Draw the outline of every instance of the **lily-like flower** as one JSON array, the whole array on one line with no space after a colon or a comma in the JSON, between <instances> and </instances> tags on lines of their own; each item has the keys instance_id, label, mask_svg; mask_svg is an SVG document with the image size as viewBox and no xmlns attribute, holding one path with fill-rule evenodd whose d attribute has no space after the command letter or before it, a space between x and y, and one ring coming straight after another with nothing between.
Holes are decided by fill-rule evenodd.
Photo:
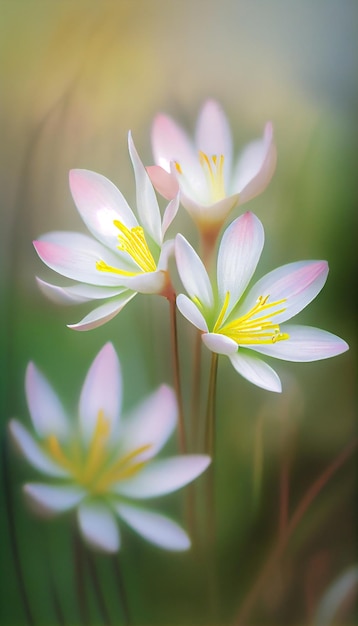
<instances>
[{"instance_id":1,"label":"lily-like flower","mask_svg":"<svg viewBox=\"0 0 358 626\"><path fill-rule=\"evenodd\" d=\"M87 543L103 551L115 552L119 549L121 540L116 518L120 518L140 535L152 543L169 550L184 550L190 547L190 541L183 529L167 517L144 508L135 502L173 492L193 480L205 470L211 460L206 455L185 455L159 460L154 459L174 430L178 418L174 391L164 384L148 397L126 418L120 418L122 394L121 370L119 360L111 343L107 343L101 350L90 367L81 392L76 423L68 417L56 393L46 379L31 362L26 371L26 395L34 431L33 435L16 419L11 420L9 427L13 439L28 462L46 477L47 481L24 484L24 492L40 514L53 515L75 509L80 532Z\"/></svg>"},{"instance_id":2,"label":"lily-like flower","mask_svg":"<svg viewBox=\"0 0 358 626\"><path fill-rule=\"evenodd\" d=\"M202 340L211 351L228 356L234 368L244 377L259 387L276 392L281 392L281 382L276 372L262 359L262 355L290 361L313 361L328 358L348 350L347 342L328 332L307 326L284 323L298 313L315 298L325 283L328 272L327 261L303 261L291 263L273 270L262 278L247 291L248 285L254 273L264 245L264 231L261 222L254 214L248 212L238 218L225 230L219 247L217 263L217 285L213 288L203 263L192 247L182 235L177 235L175 243L177 267L183 284L190 297L180 293L177 298L177 305L183 315L202 332Z\"/></svg>"},{"instance_id":3,"label":"lily-like flower","mask_svg":"<svg viewBox=\"0 0 358 626\"><path fill-rule=\"evenodd\" d=\"M62 275L77 282L65 288L37 279L41 288L53 301L68 304L109 299L106 303L95 309L83 319L70 327L79 330L88 330L101 325L113 318L137 293L166 295L170 282L168 272L168 259L173 250L173 240L164 242L164 236L178 209L179 198L175 197L169 202L162 219L154 190L147 173L137 153L130 132L128 144L135 175L137 208L141 226L121 193L113 183L100 174L86 170L71 170L70 175L70 187L74 201L83 220L93 237L73 232L49 232L33 243L39 256L47 266Z\"/></svg>"},{"instance_id":4,"label":"lily-like flower","mask_svg":"<svg viewBox=\"0 0 358 626\"><path fill-rule=\"evenodd\" d=\"M171 198L180 190L182 203L202 231L218 230L234 206L243 204L264 191L271 179L276 166L276 148L274 143L272 123L267 123L262 138L247 145L235 163L233 161L232 136L226 116L218 103L208 99L204 104L199 114L193 143L184 130L169 116L160 113L154 120L152 130L152 148L155 165L146 168L155 187L166 198Z\"/></svg>"}]
</instances>

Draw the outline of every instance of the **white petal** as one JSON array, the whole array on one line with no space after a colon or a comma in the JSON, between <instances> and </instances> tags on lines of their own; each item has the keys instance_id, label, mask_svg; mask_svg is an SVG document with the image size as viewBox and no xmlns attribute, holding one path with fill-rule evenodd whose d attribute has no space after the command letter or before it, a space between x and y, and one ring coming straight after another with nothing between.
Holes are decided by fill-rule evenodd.
<instances>
[{"instance_id":1,"label":"white petal","mask_svg":"<svg viewBox=\"0 0 358 626\"><path fill-rule=\"evenodd\" d=\"M111 553L118 551L120 544L120 539L119 530L114 516L110 509L98 503L82 503L78 510L78 520L81 532L85 540L93 547Z\"/></svg>"},{"instance_id":2,"label":"white petal","mask_svg":"<svg viewBox=\"0 0 358 626\"><path fill-rule=\"evenodd\" d=\"M190 546L190 542L189 538L183 529L173 521L164 516L128 505L116 505L116 510L119 516L140 535L151 543L168 550L177 551L187 550Z\"/></svg>"},{"instance_id":3,"label":"white petal","mask_svg":"<svg viewBox=\"0 0 358 626\"><path fill-rule=\"evenodd\" d=\"M179 190L179 185L176 178L175 174L170 173L158 165L153 165L151 166L147 166L146 169L149 176L154 187L158 193L168 200L172 200L178 194Z\"/></svg>"},{"instance_id":4,"label":"white petal","mask_svg":"<svg viewBox=\"0 0 358 626\"><path fill-rule=\"evenodd\" d=\"M187 296L183 294L179 294L177 297L176 302L178 308L182 315L190 322L200 330L207 332L208 328L205 320L202 314L197 307Z\"/></svg>"},{"instance_id":5,"label":"white petal","mask_svg":"<svg viewBox=\"0 0 358 626\"><path fill-rule=\"evenodd\" d=\"M136 149L130 131L128 137L128 143L129 151L135 175L136 185L136 197L137 209L140 221L145 230L159 246L162 242L161 217L156 195L149 177L139 156Z\"/></svg>"},{"instance_id":6,"label":"white petal","mask_svg":"<svg viewBox=\"0 0 358 626\"><path fill-rule=\"evenodd\" d=\"M81 429L86 442L89 442L91 438L97 422L99 412L103 411L105 419L109 421L112 433L118 421L121 408L122 396L122 381L120 364L116 353L112 344L108 342L100 351L94 360L87 374L81 393L79 407L79 417Z\"/></svg>"},{"instance_id":7,"label":"white petal","mask_svg":"<svg viewBox=\"0 0 358 626\"><path fill-rule=\"evenodd\" d=\"M240 349L236 354L229 356L231 362L236 371L242 376L254 384L264 389L275 392L281 392L282 388L280 380L276 372L268 365L258 357L247 353Z\"/></svg>"},{"instance_id":8,"label":"white petal","mask_svg":"<svg viewBox=\"0 0 358 626\"><path fill-rule=\"evenodd\" d=\"M80 321L76 323L67 325L69 328L80 331L90 330L98 327L113 319L136 294L128 290L125 290L122 295L98 307L88 314Z\"/></svg>"},{"instance_id":9,"label":"white petal","mask_svg":"<svg viewBox=\"0 0 358 626\"><path fill-rule=\"evenodd\" d=\"M175 239L175 253L177 266L180 277L183 284L190 297L197 299L205 307L209 308L213 306L213 293L209 277L202 261L189 243L182 235L178 234Z\"/></svg>"},{"instance_id":10,"label":"white petal","mask_svg":"<svg viewBox=\"0 0 358 626\"><path fill-rule=\"evenodd\" d=\"M143 272L131 277L125 277L121 279L121 284L134 291L144 294L160 294L166 285L167 281L167 276L165 272L158 268L157 271L149 272Z\"/></svg>"},{"instance_id":11,"label":"white petal","mask_svg":"<svg viewBox=\"0 0 358 626\"><path fill-rule=\"evenodd\" d=\"M59 477L67 477L69 473L50 459L26 429L16 419L10 420L9 429L12 437L20 451L29 463L39 471L50 476Z\"/></svg>"},{"instance_id":12,"label":"white petal","mask_svg":"<svg viewBox=\"0 0 358 626\"><path fill-rule=\"evenodd\" d=\"M192 218L197 225L204 229L211 226L220 226L224 221L234 207L238 204L239 198L239 194L234 194L225 197L221 200L212 204L205 201L201 201L192 197L189 189L186 193L181 184L181 202Z\"/></svg>"},{"instance_id":13,"label":"white petal","mask_svg":"<svg viewBox=\"0 0 358 626\"><path fill-rule=\"evenodd\" d=\"M187 134L168 116L159 113L154 120L151 133L152 150L155 163L160 166L168 172L170 172L170 162L175 161L180 163L181 167L185 166L195 174L201 169L197 155L192 143Z\"/></svg>"},{"instance_id":14,"label":"white petal","mask_svg":"<svg viewBox=\"0 0 358 626\"><path fill-rule=\"evenodd\" d=\"M165 210L163 217L162 229L163 237L174 219L178 211L180 200L180 196L178 192L175 197L169 202Z\"/></svg>"},{"instance_id":15,"label":"white petal","mask_svg":"<svg viewBox=\"0 0 358 626\"><path fill-rule=\"evenodd\" d=\"M51 435L55 435L61 439L65 439L68 434L68 420L62 405L56 393L43 375L39 371L33 363L29 363L26 371L25 382L25 386L28 406L34 427L40 438L44 439Z\"/></svg>"},{"instance_id":16,"label":"white petal","mask_svg":"<svg viewBox=\"0 0 358 626\"><path fill-rule=\"evenodd\" d=\"M215 333L207 333L202 335L202 339L204 344L213 352L219 354L228 355L234 354L238 351L238 346L235 341L228 337L224 335Z\"/></svg>"},{"instance_id":17,"label":"white petal","mask_svg":"<svg viewBox=\"0 0 358 626\"><path fill-rule=\"evenodd\" d=\"M38 240L33 242L36 252L44 263L53 270L64 276L73 280L96 285L113 287L122 285L121 275L111 272L106 272L96 269L96 262L102 260L108 265L120 269L134 271L138 270L137 266L128 264L119 251L115 254L97 241L79 233L63 232L52 232L46 234Z\"/></svg>"},{"instance_id":18,"label":"white petal","mask_svg":"<svg viewBox=\"0 0 358 626\"><path fill-rule=\"evenodd\" d=\"M175 240L171 239L164 242L161 250L160 255L157 266L157 271L167 271L169 263L170 258L174 255L174 241Z\"/></svg>"},{"instance_id":19,"label":"white petal","mask_svg":"<svg viewBox=\"0 0 358 626\"><path fill-rule=\"evenodd\" d=\"M115 491L119 494L130 497L144 499L166 494L175 491L189 483L202 473L208 466L210 462L210 457L203 455L185 455L158 461L149 462L140 472L132 478L121 482L116 485Z\"/></svg>"},{"instance_id":20,"label":"white petal","mask_svg":"<svg viewBox=\"0 0 358 626\"><path fill-rule=\"evenodd\" d=\"M348 343L333 334L323 330L307 326L283 324L280 328L281 332L289 333L289 339L276 342L275 344L262 345L251 347L260 353L275 357L283 360L299 362L307 362L325 359L338 355L349 349Z\"/></svg>"},{"instance_id":21,"label":"white petal","mask_svg":"<svg viewBox=\"0 0 358 626\"><path fill-rule=\"evenodd\" d=\"M263 248L264 242L264 232L262 224L258 218L251 212L247 212L232 222L232 223L224 232L220 245L217 264L217 277L219 293L222 304L228 292L230 295L229 305L225 317L226 318L246 288L255 270Z\"/></svg>"},{"instance_id":22,"label":"white petal","mask_svg":"<svg viewBox=\"0 0 358 626\"><path fill-rule=\"evenodd\" d=\"M125 453L146 445L150 445L150 448L141 455L140 460L151 458L162 448L174 430L177 420L177 404L174 391L166 385L161 385L156 391L151 394L136 407L123 421L123 430L121 434L121 453Z\"/></svg>"},{"instance_id":23,"label":"white petal","mask_svg":"<svg viewBox=\"0 0 358 626\"><path fill-rule=\"evenodd\" d=\"M37 282L42 292L52 301L57 304L73 304L87 302L94 299L102 299L116 296L126 291L124 287L113 288L109 287L96 286L83 283L79 283L64 287L48 283L37 277L36 278Z\"/></svg>"},{"instance_id":24,"label":"white petal","mask_svg":"<svg viewBox=\"0 0 358 626\"><path fill-rule=\"evenodd\" d=\"M196 129L196 142L197 148L209 157L216 155L217 156L224 155L224 168L228 174L231 172L232 150L232 140L230 128L225 114L221 106L215 100L207 100L204 104L200 112Z\"/></svg>"},{"instance_id":25,"label":"white petal","mask_svg":"<svg viewBox=\"0 0 358 626\"><path fill-rule=\"evenodd\" d=\"M269 295L268 303L278 301L286 298L286 302L282 303L271 309L271 313L277 310L286 309L281 313L272 318L277 323L281 323L289 319L306 307L317 295L325 284L328 273L328 265L326 261L302 261L285 265L274 270L258 281L248 293L238 311L238 315L249 311L257 301L259 296L265 296Z\"/></svg>"},{"instance_id":26,"label":"white petal","mask_svg":"<svg viewBox=\"0 0 358 626\"><path fill-rule=\"evenodd\" d=\"M121 193L113 183L105 177L95 172L82 169L75 169L70 171L69 179L71 192L75 203L82 218L88 228L98 240L102 241L106 245L111 248L115 248L118 242L118 230L114 224L114 220L118 220L124 223L128 228L132 228L137 225L137 221L127 202Z\"/></svg>"},{"instance_id":27,"label":"white petal","mask_svg":"<svg viewBox=\"0 0 358 626\"><path fill-rule=\"evenodd\" d=\"M60 485L53 486L37 483L29 483L24 485L24 492L31 500L35 505L38 511L44 513L59 513L73 508L77 506L86 494L86 491L76 486Z\"/></svg>"}]
</instances>

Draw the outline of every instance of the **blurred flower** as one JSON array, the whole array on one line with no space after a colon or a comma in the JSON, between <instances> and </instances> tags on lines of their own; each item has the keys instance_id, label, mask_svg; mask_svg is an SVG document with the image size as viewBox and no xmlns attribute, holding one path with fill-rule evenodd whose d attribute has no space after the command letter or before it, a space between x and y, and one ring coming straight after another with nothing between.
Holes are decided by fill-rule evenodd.
<instances>
[{"instance_id":1,"label":"blurred flower","mask_svg":"<svg viewBox=\"0 0 358 626\"><path fill-rule=\"evenodd\" d=\"M167 269L169 257L173 250L173 241L163 242L164 236L178 209L178 196L170 201L162 219L154 190L129 134L129 150L135 174L137 206L141 226L120 191L104 176L88 170L71 170L70 175L70 188L79 213L94 238L79 233L67 232L49 232L33 243L43 262L61 275L79 282L68 287L62 287L50 284L38 279L41 289L54 301L64 303L76 303L94 300L109 299L109 301L95 309L83 319L69 327L81 330L88 330L101 325L114 317L137 293L165 295L170 283Z\"/></svg>"},{"instance_id":2,"label":"blurred flower","mask_svg":"<svg viewBox=\"0 0 358 626\"><path fill-rule=\"evenodd\" d=\"M29 364L26 374L26 396L35 433L34 437L18 420L10 421L10 432L21 452L34 467L48 477L48 483L29 483L24 486L25 493L39 513L54 514L76 508L79 527L85 540L93 546L105 551L114 552L120 548L120 535L115 517L119 517L148 541L169 550L185 550L191 545L187 534L172 520L133 504L133 500L141 500L173 492L193 480L205 470L211 460L205 455L176 456L163 460L153 460L176 427L177 409L174 392L166 385L161 386L141 403L126 420L120 420L122 389L120 364L112 343L107 343L94 360L85 379L79 400L78 423L72 424L54 390L33 364Z\"/></svg>"},{"instance_id":3,"label":"blurred flower","mask_svg":"<svg viewBox=\"0 0 358 626\"><path fill-rule=\"evenodd\" d=\"M234 206L243 204L264 191L270 181L276 167L276 149L273 138L273 131L271 123L267 123L262 138L247 145L234 165L233 160L233 152L231 132L226 116L217 102L208 99L204 104L200 112L197 124L194 143L186 134L170 117L160 114L155 118L152 129L152 148L155 165L146 168L155 187L165 198L173 198L179 186L181 194L181 202L202 231L214 229L221 225Z\"/></svg>"},{"instance_id":4,"label":"blurred flower","mask_svg":"<svg viewBox=\"0 0 358 626\"><path fill-rule=\"evenodd\" d=\"M245 291L258 263L264 243L264 233L262 223L254 214L248 212L235 220L224 232L218 252L217 267L217 289L213 289L204 265L194 250L182 235L177 235L175 243L177 267L182 281L190 297L180 294L177 298L177 305L183 315L203 333L202 338L206 346L215 353L227 355L235 369L244 377L256 385L272 391L281 392L281 382L276 372L262 360L261 354L289 361L314 361L337 355L348 349L346 342L331 333L307 326L282 324L300 311L315 298L325 283L328 272L328 264L324 261L304 261L292 263L275 269L261 279L244 295Z\"/></svg>"}]
</instances>

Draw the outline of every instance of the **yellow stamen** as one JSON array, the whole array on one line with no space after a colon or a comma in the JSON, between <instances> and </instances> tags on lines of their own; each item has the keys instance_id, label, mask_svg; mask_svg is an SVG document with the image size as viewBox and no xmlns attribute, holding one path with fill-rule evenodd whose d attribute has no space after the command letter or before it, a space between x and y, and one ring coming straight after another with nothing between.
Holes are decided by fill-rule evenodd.
<instances>
[{"instance_id":1,"label":"yellow stamen","mask_svg":"<svg viewBox=\"0 0 358 626\"><path fill-rule=\"evenodd\" d=\"M239 345L255 345L275 343L289 338L289 334L280 332L280 326L272 321L273 316L280 314L286 310L284 307L261 316L262 312L286 302L286 298L270 303L268 303L269 295L259 297L256 303L248 313L220 327L229 303L229 292L227 292L224 304L218 318L213 331L226 336L232 339Z\"/></svg>"},{"instance_id":2,"label":"yellow stamen","mask_svg":"<svg viewBox=\"0 0 358 626\"><path fill-rule=\"evenodd\" d=\"M144 273L156 271L157 267L144 235L143 228L139 226L129 229L123 223L118 220L114 220L114 224L120 232L118 236L118 249L128 253L132 259ZM124 276L134 276L140 273L139 271L130 271L121 269L108 265L102 260L96 262L96 270L115 273Z\"/></svg>"},{"instance_id":3,"label":"yellow stamen","mask_svg":"<svg viewBox=\"0 0 358 626\"><path fill-rule=\"evenodd\" d=\"M199 151L199 160L205 174L210 190L212 198L215 202L220 200L226 196L224 174L224 155L213 155L209 158L203 151Z\"/></svg>"},{"instance_id":4,"label":"yellow stamen","mask_svg":"<svg viewBox=\"0 0 358 626\"><path fill-rule=\"evenodd\" d=\"M175 162L175 167L177 171L179 174L183 174L180 164L177 162Z\"/></svg>"}]
</instances>

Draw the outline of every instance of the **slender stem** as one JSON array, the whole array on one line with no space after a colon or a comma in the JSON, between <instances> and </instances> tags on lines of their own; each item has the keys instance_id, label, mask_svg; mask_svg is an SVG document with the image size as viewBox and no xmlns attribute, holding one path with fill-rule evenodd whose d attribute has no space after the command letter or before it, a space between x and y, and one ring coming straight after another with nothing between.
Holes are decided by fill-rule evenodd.
<instances>
[{"instance_id":1,"label":"slender stem","mask_svg":"<svg viewBox=\"0 0 358 626\"><path fill-rule=\"evenodd\" d=\"M193 450L196 451L201 448L199 441L200 404L200 392L201 370L201 342L202 344L201 333L198 329L195 336L193 364L192 400L191 398L191 442Z\"/></svg>"},{"instance_id":2,"label":"slender stem","mask_svg":"<svg viewBox=\"0 0 358 626\"><path fill-rule=\"evenodd\" d=\"M81 622L83 626L87 626L89 623L88 608L86 600L84 578L83 548L81 544L81 541L76 528L74 530L73 544L74 548L74 560L75 582L76 589Z\"/></svg>"},{"instance_id":3,"label":"slender stem","mask_svg":"<svg viewBox=\"0 0 358 626\"><path fill-rule=\"evenodd\" d=\"M2 456L3 470L3 485L5 501L6 513L7 517L11 549L13 557L13 561L21 598L26 620L28 626L35 626L24 579L22 566L17 542L15 520L13 502L11 491L11 485L9 465L8 452L5 436L3 438L3 452Z\"/></svg>"},{"instance_id":4,"label":"slender stem","mask_svg":"<svg viewBox=\"0 0 358 626\"><path fill-rule=\"evenodd\" d=\"M308 489L297 506L291 518L286 526L285 532L281 535L271 551L249 593L246 597L237 614L234 623L235 626L244 626L250 611L255 603L266 579L271 572L272 568L280 558L291 536L306 512L319 493L332 477L341 467L351 455L354 451L358 444L358 440L355 440L347 445L343 450Z\"/></svg>"},{"instance_id":5,"label":"slender stem","mask_svg":"<svg viewBox=\"0 0 358 626\"><path fill-rule=\"evenodd\" d=\"M279 482L280 480L279 491L280 495L279 514L279 533L281 536L284 535L288 522L289 516L289 489L290 467L290 460L288 454L284 452L284 454L280 471L280 475Z\"/></svg>"},{"instance_id":6,"label":"slender stem","mask_svg":"<svg viewBox=\"0 0 358 626\"><path fill-rule=\"evenodd\" d=\"M208 397L206 419L206 432L205 445L206 453L210 455L214 460L215 436L215 414L216 392L217 371L218 361L218 354L212 352L210 375L208 393Z\"/></svg>"},{"instance_id":7,"label":"slender stem","mask_svg":"<svg viewBox=\"0 0 358 626\"><path fill-rule=\"evenodd\" d=\"M89 568L89 573L91 577L97 600L99 609L103 620L106 626L111 626L111 621L109 613L106 604L105 598L102 591L96 568L96 565L93 556L87 548L86 551Z\"/></svg>"},{"instance_id":8,"label":"slender stem","mask_svg":"<svg viewBox=\"0 0 358 626\"><path fill-rule=\"evenodd\" d=\"M116 581L119 594L119 597L124 619L124 626L130 626L132 623L130 616L129 605L128 601L122 573L119 561L119 557L117 556L112 558L113 567Z\"/></svg>"},{"instance_id":9,"label":"slender stem","mask_svg":"<svg viewBox=\"0 0 358 626\"><path fill-rule=\"evenodd\" d=\"M261 413L258 417L255 429L254 439L253 462L253 506L256 511L259 504L259 502L261 491L262 482L263 464L263 414Z\"/></svg>"},{"instance_id":10,"label":"slender stem","mask_svg":"<svg viewBox=\"0 0 358 626\"><path fill-rule=\"evenodd\" d=\"M180 364L179 361L178 336L177 332L176 299L175 294L173 291L167 298L169 302L170 308L171 334L171 340L173 364L174 384L178 406L178 427L179 449L182 454L186 453L187 447L186 443L185 426L183 404L181 390Z\"/></svg>"}]
</instances>

